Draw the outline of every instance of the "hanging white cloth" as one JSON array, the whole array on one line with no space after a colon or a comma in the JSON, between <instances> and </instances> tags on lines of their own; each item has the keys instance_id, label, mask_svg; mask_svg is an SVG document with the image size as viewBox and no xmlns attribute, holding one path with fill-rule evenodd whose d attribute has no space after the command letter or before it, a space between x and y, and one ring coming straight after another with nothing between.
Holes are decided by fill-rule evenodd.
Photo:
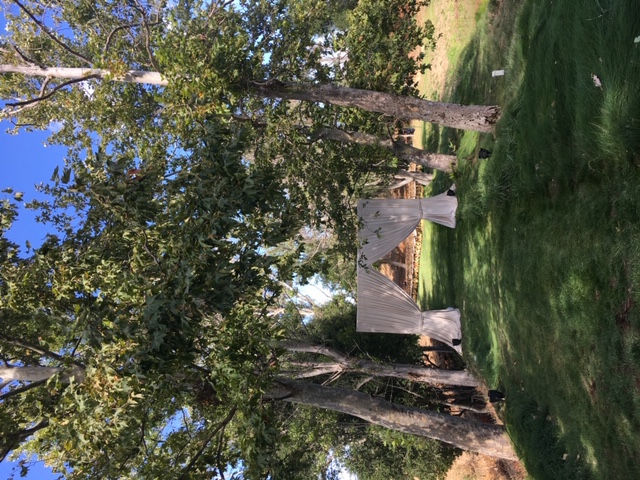
<instances>
[{"instance_id":1,"label":"hanging white cloth","mask_svg":"<svg viewBox=\"0 0 640 480\"><path fill-rule=\"evenodd\" d=\"M444 193L434 197L419 199L362 199L358 201L357 213L362 223L359 234L358 266L363 267L369 266L389 253L414 231L421 220L425 219L455 229L455 215L458 203L456 197ZM455 189L454 185L451 190Z\"/></svg>"},{"instance_id":2,"label":"hanging white cloth","mask_svg":"<svg viewBox=\"0 0 640 480\"><path fill-rule=\"evenodd\" d=\"M460 340L462 336L459 310L455 309L428 311L423 312L407 293L392 281L374 269L357 268L357 332L369 332L425 335L449 345L461 354Z\"/></svg>"}]
</instances>

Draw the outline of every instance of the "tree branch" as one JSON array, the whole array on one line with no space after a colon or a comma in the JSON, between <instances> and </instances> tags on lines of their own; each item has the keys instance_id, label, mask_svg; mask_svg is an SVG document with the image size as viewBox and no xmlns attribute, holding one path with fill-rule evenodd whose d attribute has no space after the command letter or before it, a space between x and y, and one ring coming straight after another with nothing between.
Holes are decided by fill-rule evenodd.
<instances>
[{"instance_id":1,"label":"tree branch","mask_svg":"<svg viewBox=\"0 0 640 480\"><path fill-rule=\"evenodd\" d=\"M21 347L30 350L39 354L45 356L55 359L62 362L65 359L61 356L44 348L26 341L9 337L3 334L0 334L0 340L4 341L12 345Z\"/></svg>"},{"instance_id":2,"label":"tree branch","mask_svg":"<svg viewBox=\"0 0 640 480\"><path fill-rule=\"evenodd\" d=\"M317 368L317 371L301 372L299 378L316 376L333 371L335 376L345 373L359 373L377 377L386 377L399 378L414 382L433 384L444 384L476 387L478 383L477 379L466 370L445 370L437 368L429 368L424 366L389 363L378 363L364 359L352 358L342 353L324 346L314 345L296 341L286 341L275 344L279 347L291 352L303 352L323 355L333 359L340 365L332 364L311 364L298 363L298 365Z\"/></svg>"},{"instance_id":3,"label":"tree branch","mask_svg":"<svg viewBox=\"0 0 640 480\"><path fill-rule=\"evenodd\" d=\"M55 42L68 52L73 55L90 65L92 64L91 60L73 49L60 40L40 21L18 0L12 0L15 4L19 6L42 30L46 34Z\"/></svg>"},{"instance_id":4,"label":"tree branch","mask_svg":"<svg viewBox=\"0 0 640 480\"><path fill-rule=\"evenodd\" d=\"M224 428L220 433L220 437L218 441L218 448L216 454L217 466L220 478L223 480L226 480L224 474L224 469L221 467L222 463L221 458L222 450L224 443Z\"/></svg>"},{"instance_id":5,"label":"tree branch","mask_svg":"<svg viewBox=\"0 0 640 480\"><path fill-rule=\"evenodd\" d=\"M39 93L39 97L43 97L45 92L46 88L51 80L51 77L46 77L44 81L42 83L41 88Z\"/></svg>"},{"instance_id":6,"label":"tree branch","mask_svg":"<svg viewBox=\"0 0 640 480\"><path fill-rule=\"evenodd\" d=\"M311 297L308 296L301 293L291 286L286 283L286 282L279 280L278 283L280 285L291 291L295 292L295 296L301 298L311 305L312 307L316 307L317 305L316 304Z\"/></svg>"},{"instance_id":7,"label":"tree branch","mask_svg":"<svg viewBox=\"0 0 640 480\"><path fill-rule=\"evenodd\" d=\"M21 75L84 80L88 74L95 75L100 79L107 79L113 81L118 81L128 83L133 83L146 84L158 86L168 86L168 81L158 72L134 70L130 70L122 74L113 74L110 70L104 69L100 69L73 67L46 67L42 68L35 66L27 65L0 64L0 74L5 73L16 73Z\"/></svg>"},{"instance_id":8,"label":"tree branch","mask_svg":"<svg viewBox=\"0 0 640 480\"><path fill-rule=\"evenodd\" d=\"M54 95L58 91L63 88L70 85L91 79L96 79L101 78L96 74L92 74L78 79L73 79L58 85L51 90L48 94L23 101L12 103L7 103L6 106L13 107L17 107L30 105L38 102L46 100ZM47 81L50 77L47 77L44 85L46 85Z\"/></svg>"},{"instance_id":9,"label":"tree branch","mask_svg":"<svg viewBox=\"0 0 640 480\"><path fill-rule=\"evenodd\" d=\"M188 472L192 469L199 458L204 452L208 445L216 434L220 431L225 428L227 424L231 421L237 410L237 407L233 407L225 419L219 424L216 427L207 438L199 450L198 450L189 463L182 471L179 480L185 479Z\"/></svg>"},{"instance_id":10,"label":"tree branch","mask_svg":"<svg viewBox=\"0 0 640 480\"><path fill-rule=\"evenodd\" d=\"M132 24L121 25L116 27L111 31L107 37L105 44L103 48L103 57L107 52L110 46L110 45L113 35L119 31L124 29L138 27L142 25L141 23L130 23Z\"/></svg>"},{"instance_id":11,"label":"tree branch","mask_svg":"<svg viewBox=\"0 0 640 480\"><path fill-rule=\"evenodd\" d=\"M47 379L41 380L32 382L28 384L12 390L4 394L0 395L0 401L8 400L7 399L25 392L34 388L43 385L49 380Z\"/></svg>"},{"instance_id":12,"label":"tree branch","mask_svg":"<svg viewBox=\"0 0 640 480\"><path fill-rule=\"evenodd\" d=\"M354 390L359 390L367 383L373 380L374 378L373 376L369 376L363 379L354 386Z\"/></svg>"},{"instance_id":13,"label":"tree branch","mask_svg":"<svg viewBox=\"0 0 640 480\"><path fill-rule=\"evenodd\" d=\"M32 427L6 436L0 440L3 443L0 447L0 463L4 460L11 450L15 449L19 444L27 438L43 428L47 427L50 423L46 418Z\"/></svg>"},{"instance_id":14,"label":"tree branch","mask_svg":"<svg viewBox=\"0 0 640 480\"><path fill-rule=\"evenodd\" d=\"M20 50L17 46L14 45L13 48L23 61L31 65L35 65L41 68L43 68L43 66L39 63L28 57L22 52Z\"/></svg>"},{"instance_id":15,"label":"tree branch","mask_svg":"<svg viewBox=\"0 0 640 480\"><path fill-rule=\"evenodd\" d=\"M324 346L312 345L303 342L289 341L278 342L277 346L278 346L292 352L302 352L313 353L327 356L341 363L347 363L349 359L347 356L337 351Z\"/></svg>"},{"instance_id":16,"label":"tree branch","mask_svg":"<svg viewBox=\"0 0 640 480\"><path fill-rule=\"evenodd\" d=\"M282 374L290 374L294 378L310 378L328 374L334 374L343 370L344 366L339 363L325 363L327 364L308 362L290 362L286 364L295 367L301 368L303 371L298 370L290 371L283 371Z\"/></svg>"},{"instance_id":17,"label":"tree branch","mask_svg":"<svg viewBox=\"0 0 640 480\"><path fill-rule=\"evenodd\" d=\"M133 6L140 14L142 18L144 29L145 27L145 48L151 64L154 70L159 72L160 70L158 67L152 52L150 48L150 39L151 35L150 30L150 25L147 20L146 14L143 8L137 0L135 0L137 6ZM154 22L153 25L159 24L161 22Z\"/></svg>"}]
</instances>

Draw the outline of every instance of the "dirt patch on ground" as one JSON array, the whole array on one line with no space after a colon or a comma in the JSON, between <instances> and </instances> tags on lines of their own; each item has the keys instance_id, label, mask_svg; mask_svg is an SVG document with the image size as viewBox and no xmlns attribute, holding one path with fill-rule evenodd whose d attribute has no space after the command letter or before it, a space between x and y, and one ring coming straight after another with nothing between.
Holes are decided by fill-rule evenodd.
<instances>
[{"instance_id":1,"label":"dirt patch on ground","mask_svg":"<svg viewBox=\"0 0 640 480\"><path fill-rule=\"evenodd\" d=\"M451 468L446 475L445 480L522 480L527 478L526 472L521 464L517 462L493 459L493 458L467 452L465 452L455 460Z\"/></svg>"},{"instance_id":2,"label":"dirt patch on ground","mask_svg":"<svg viewBox=\"0 0 640 480\"><path fill-rule=\"evenodd\" d=\"M430 98L444 100L445 89L447 81L451 59L456 57L459 52L469 41L475 29L476 24L475 15L484 0L431 0L428 6L422 8L417 16L417 20L423 23L429 20L433 23L435 30L434 37L436 41L435 49L422 47L425 54L425 62L431 65L430 69L418 77L420 91Z\"/></svg>"}]
</instances>

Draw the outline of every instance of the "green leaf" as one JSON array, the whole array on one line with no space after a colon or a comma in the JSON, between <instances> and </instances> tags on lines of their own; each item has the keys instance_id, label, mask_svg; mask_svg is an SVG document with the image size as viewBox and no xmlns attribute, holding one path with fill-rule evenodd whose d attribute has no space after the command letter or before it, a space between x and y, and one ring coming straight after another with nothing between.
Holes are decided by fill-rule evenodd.
<instances>
[{"instance_id":1,"label":"green leaf","mask_svg":"<svg viewBox=\"0 0 640 480\"><path fill-rule=\"evenodd\" d=\"M67 184L70 181L72 170L71 168L64 168L63 170L63 174L60 180L63 184Z\"/></svg>"},{"instance_id":2,"label":"green leaf","mask_svg":"<svg viewBox=\"0 0 640 480\"><path fill-rule=\"evenodd\" d=\"M57 183L59 180L59 176L58 174L59 170L59 166L56 166L50 179L52 181Z\"/></svg>"}]
</instances>

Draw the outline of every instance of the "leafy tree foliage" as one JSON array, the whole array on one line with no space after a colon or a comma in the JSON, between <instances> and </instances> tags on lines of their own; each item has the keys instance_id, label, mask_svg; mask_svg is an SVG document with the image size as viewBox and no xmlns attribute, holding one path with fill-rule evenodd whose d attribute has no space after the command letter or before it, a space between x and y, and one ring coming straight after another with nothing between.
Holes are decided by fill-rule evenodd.
<instances>
[{"instance_id":1,"label":"leafy tree foliage","mask_svg":"<svg viewBox=\"0 0 640 480\"><path fill-rule=\"evenodd\" d=\"M282 468L297 472L292 478L330 478L338 461L361 478L438 478L447 468L454 456L455 450L438 442L376 427L353 417L339 413L315 410L309 407L274 404L271 411L279 420L283 434L276 443L273 458L279 459ZM301 324L292 314L287 325L289 336L329 346L353 356L383 362L421 363L422 352L413 336L355 333L356 308L346 297L338 295L325 305L317 308L312 320ZM317 379L339 385L350 385L399 403L416 404L416 398L422 397L425 406L434 396L433 388L420 387L404 381L370 378L345 375L339 377L324 375ZM295 466L287 464L295 458ZM304 357L296 354L297 360Z\"/></svg>"},{"instance_id":2,"label":"leafy tree foliage","mask_svg":"<svg viewBox=\"0 0 640 480\"><path fill-rule=\"evenodd\" d=\"M365 69L324 65L320 58L331 49L344 48L379 71L369 87L410 94L409 78L415 66L405 55L425 34L410 21L417 4L409 0L385 20L380 2L364 1L346 15L351 23L348 32L336 32L333 19L347 8L345 2L264 0L234 3L184 0L171 3L12 0L13 10L4 2L9 28L0 45L3 66L18 63L33 69L62 66L82 69L76 79L26 77L16 73L2 75L0 94L11 103L5 113L19 129L45 129L54 121L60 128L50 140L68 147L66 163L43 188L49 199L29 203L53 230L42 245L23 254L3 236L16 216L15 202L2 200L0 252L0 353L5 364L0 401L0 456L19 447L36 454L69 478L209 478L230 468L245 478L285 477L296 468L290 460L304 434L288 428L285 419L300 409L279 403L302 398L283 371L281 341L301 329L269 314L283 282L329 270L327 254L305 262L310 243L299 236L302 226L336 232L341 242L330 251L346 256L355 248L353 200L366 192L368 180L398 168L395 158L381 148L357 145L347 147L315 137L320 128L344 128L389 135L396 119L341 107L285 101L263 93L289 82L352 84L368 81ZM311 338L330 342L352 354L385 357L380 336L354 341L338 327L354 313L343 299L328 308L324 318L308 328ZM344 447L347 435L340 441L319 441L304 456L305 470L330 476L331 470L321 464L329 444ZM409 404L409 395L376 380L362 388ZM365 58L358 42L368 41L376 28L403 28L405 33L381 31L380 47ZM142 85L135 70L154 70L164 77L161 83ZM385 48L398 52L388 69L382 64ZM397 348L411 357L410 340L397 337ZM354 387L357 380L348 377L340 384ZM358 36L355 24L368 31ZM124 78L133 83L107 81Z\"/></svg>"},{"instance_id":3,"label":"leafy tree foliage","mask_svg":"<svg viewBox=\"0 0 640 480\"><path fill-rule=\"evenodd\" d=\"M26 259L18 258L16 248L5 240L0 315L3 324L2 351L5 360L14 366L81 365L87 380L66 382L54 378L45 385L4 396L3 438L20 438L19 433L46 418L47 428L29 446L59 470L74 469L69 478L101 477L110 478L147 468L180 470L198 457L186 446L204 442L232 411L252 434L242 436L244 458L252 459L252 444L265 441L253 431L262 429L258 403L271 375L269 340L279 335L261 313L278 287L269 283L269 273L275 268L286 276L283 260L260 253L263 247L289 237L295 225L288 216L287 196L267 169L247 169L241 160L244 132L211 127L202 132L203 141L193 154L167 166L164 158L146 158L145 169L132 174L119 158L100 153L86 160L86 171L77 170L72 180L63 174L47 188L53 201L34 205L60 230ZM71 227L69 214L56 215L59 207L74 208L75 229ZM185 408L182 427L163 433ZM8 225L13 208L5 204L2 220ZM234 454L225 450L223 465L234 460Z\"/></svg>"},{"instance_id":4,"label":"leafy tree foliage","mask_svg":"<svg viewBox=\"0 0 640 480\"><path fill-rule=\"evenodd\" d=\"M194 123L245 119L245 129L255 128L253 150L257 165L276 165L294 200L299 203L307 223L333 229L346 245L353 245L353 200L366 193L365 185L375 176L387 176L399 167L392 153L378 146L346 145L317 138L317 132L328 127L367 132L389 138L397 119L355 109L303 102L293 103L254 95L254 87L286 82L332 83L407 95L416 93L412 77L419 67L409 53L425 41L430 42L433 31L416 26L414 16L420 4L414 0L394 0L393 4L375 1L358 2L355 6L343 1L246 1L236 5L185 0L171 7L137 2L48 4L25 0L18 9L6 9L9 25L2 52L3 62L108 70L113 78L133 69L159 71L168 82L168 87L101 81L90 73L72 82L51 77L27 80L21 75L3 75L0 90L3 98L20 99L4 112L17 120L17 127L46 128L54 121L61 129L51 137L51 142L69 146L68 163L81 164L88 149L99 149L130 158L132 169L137 158L190 149L194 141ZM320 59L337 50L348 52L350 60L343 66L324 63ZM350 25L346 31L336 30L332 17L345 11ZM75 36L63 35L62 25L68 26Z\"/></svg>"},{"instance_id":5,"label":"leafy tree foliage","mask_svg":"<svg viewBox=\"0 0 640 480\"><path fill-rule=\"evenodd\" d=\"M342 295L336 295L331 301L318 310L313 320L305 327L305 332L312 343L326 345L356 357L367 358L373 358L381 362L389 362L413 364L420 364L422 360L422 351L417 345L417 337L413 335L395 335L372 333L356 333L356 305Z\"/></svg>"},{"instance_id":6,"label":"leafy tree foliage","mask_svg":"<svg viewBox=\"0 0 640 480\"><path fill-rule=\"evenodd\" d=\"M341 460L348 469L360 478L374 480L385 480L391 478L416 478L428 480L434 480L442 478L451 464L455 456L455 451L431 440L405 435L389 430L368 426L366 438L359 442L353 442L343 452Z\"/></svg>"}]
</instances>

